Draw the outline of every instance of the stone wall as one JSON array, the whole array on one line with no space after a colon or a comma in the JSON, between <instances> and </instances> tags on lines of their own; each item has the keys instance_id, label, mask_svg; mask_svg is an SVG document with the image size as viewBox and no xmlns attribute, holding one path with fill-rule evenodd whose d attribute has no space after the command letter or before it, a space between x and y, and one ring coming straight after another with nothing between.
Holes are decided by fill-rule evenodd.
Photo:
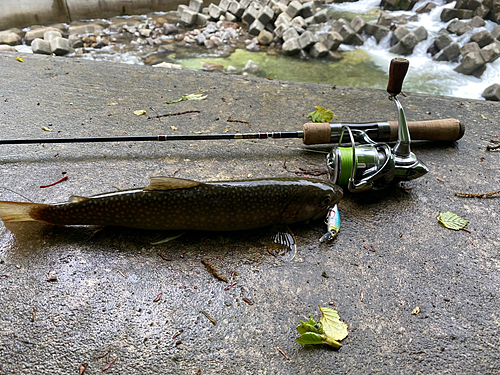
<instances>
[{"instance_id":1,"label":"stone wall","mask_svg":"<svg viewBox=\"0 0 500 375\"><path fill-rule=\"evenodd\" d=\"M70 23L71 21L95 18L107 18L119 15L143 14L156 11L169 11L177 9L178 4L185 3L185 0L99 0L11 0L7 1L2 1L0 16L0 31L14 27L24 27L36 24L46 25L61 22Z\"/></svg>"}]
</instances>

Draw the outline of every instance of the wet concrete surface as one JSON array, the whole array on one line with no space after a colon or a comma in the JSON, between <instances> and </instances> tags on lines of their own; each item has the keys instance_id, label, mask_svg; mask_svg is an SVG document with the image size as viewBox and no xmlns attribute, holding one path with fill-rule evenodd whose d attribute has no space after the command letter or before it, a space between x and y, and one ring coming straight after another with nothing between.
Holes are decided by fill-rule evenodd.
<instances>
[{"instance_id":1,"label":"wet concrete surface","mask_svg":"<svg viewBox=\"0 0 500 375\"><path fill-rule=\"evenodd\" d=\"M291 226L298 243L298 254L291 263L269 254L264 243L268 229L231 233L190 233L172 242L154 246L149 244L169 234L109 227L97 233L93 227L53 227L34 224L0 225L0 374L77 374L85 362L85 374L98 374L113 361L106 372L119 374L209 374L476 373L491 374L499 372L500 303L499 198L455 198L454 192L487 192L500 189L499 152L485 150L500 133L497 121L500 103L411 94L401 99L409 121L453 117L462 120L466 127L464 138L454 143L419 142L412 149L431 171L425 176L407 184L361 195L346 193L340 204L342 227L339 237L329 244L317 243L326 228L322 222ZM20 138L171 134L196 132L253 131L299 130L316 104L333 109L338 121L394 120L397 112L384 91L251 78L27 55L21 64L13 54L0 54L0 138ZM300 140L262 140L258 141L224 141L0 146L0 199L52 203L66 201L70 195L87 195L147 185L150 176L167 175L204 181L231 178L291 176L291 171L324 169L326 146L305 147ZM297 324L311 313L319 319L318 305L335 307L350 330L339 351L323 347L304 347L295 342ZM467 232L444 229L436 219L439 212L450 210L470 221ZM238 282L232 289L208 272L201 259L208 259L222 274ZM208 100L183 102L167 105L162 102L207 89ZM151 119L147 116L199 110L201 112ZM38 187L60 179L65 172L69 180L49 188ZM146 116L135 116L133 110L147 110ZM410 314L419 305L421 314ZM54 130L44 133L42 125ZM227 118L251 123L231 122Z\"/></svg>"}]
</instances>

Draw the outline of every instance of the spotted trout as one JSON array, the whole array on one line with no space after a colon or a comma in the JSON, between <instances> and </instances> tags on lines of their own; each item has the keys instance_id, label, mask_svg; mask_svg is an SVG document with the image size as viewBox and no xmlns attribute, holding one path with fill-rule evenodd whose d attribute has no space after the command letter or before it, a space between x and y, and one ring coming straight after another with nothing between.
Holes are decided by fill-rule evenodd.
<instances>
[{"instance_id":1,"label":"spotted trout","mask_svg":"<svg viewBox=\"0 0 500 375\"><path fill-rule=\"evenodd\" d=\"M100 194L89 197L71 196L68 203L52 204L43 204L0 201L0 218L5 222L38 221L56 225L79 225L120 226L133 228L157 230L186 230L227 231L246 230L275 225L291 224L321 217L340 200L343 194L340 187L327 181L309 178L275 178L231 181L201 182L184 179L165 177L153 177L148 187Z\"/></svg>"}]
</instances>

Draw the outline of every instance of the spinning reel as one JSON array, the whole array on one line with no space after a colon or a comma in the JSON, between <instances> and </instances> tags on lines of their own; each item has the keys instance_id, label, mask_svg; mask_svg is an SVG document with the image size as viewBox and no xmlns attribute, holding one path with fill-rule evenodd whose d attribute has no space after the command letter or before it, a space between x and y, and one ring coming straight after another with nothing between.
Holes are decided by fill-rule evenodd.
<instances>
[{"instance_id":1,"label":"spinning reel","mask_svg":"<svg viewBox=\"0 0 500 375\"><path fill-rule=\"evenodd\" d=\"M396 145L391 149L387 143L378 143L372 140L365 130L352 129L348 126L343 126L338 147L334 148L327 157L327 166L330 180L339 185L347 186L351 192L363 192L372 189L377 190L387 188L392 181L409 181L422 176L428 172L428 168L417 158L410 148L410 135L403 109L397 97L401 92L402 84L409 67L409 60L402 58L394 58L390 64L388 89L389 99L395 102L398 110L398 139ZM348 135L351 146L347 147L342 146L344 134Z\"/></svg>"}]
</instances>

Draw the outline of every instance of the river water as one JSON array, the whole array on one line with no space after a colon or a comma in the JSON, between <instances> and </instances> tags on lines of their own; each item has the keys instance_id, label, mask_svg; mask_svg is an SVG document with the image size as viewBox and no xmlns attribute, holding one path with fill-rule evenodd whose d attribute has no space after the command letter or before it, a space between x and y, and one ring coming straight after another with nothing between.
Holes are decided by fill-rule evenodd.
<instances>
[{"instance_id":1,"label":"river water","mask_svg":"<svg viewBox=\"0 0 500 375\"><path fill-rule=\"evenodd\" d=\"M243 46L228 56L217 55L210 51L201 49L195 54L178 53L169 55L166 61L181 64L184 68L198 70L206 63L211 63L226 66L231 65L241 70L249 59L258 64L261 70L256 74L261 77L284 80L300 81L369 88L385 89L387 85L389 62L396 56L388 52L390 48L390 34L378 44L372 36L362 46L354 48L346 45L342 45L344 59L338 62L333 62L320 59L304 59L261 52L248 52ZM443 8L453 8L456 2L445 4L443 0L436 0L437 7L428 14L419 14L417 20L408 22L407 27L411 30L423 25L429 33L428 39L418 44L412 55L407 57L410 62L410 68L403 87L404 92L433 94L474 99L480 99L484 89L494 83L500 83L500 59L487 65L487 69L480 79L457 73L453 70L459 63L433 61L427 50L437 36L440 29L446 28L447 24L441 22L440 17ZM380 0L360 0L356 2L329 5L330 12L335 19L341 18L352 19L356 14L369 21L378 19ZM105 48L87 53L80 57L91 59L112 61L135 64L143 64L145 51L129 47L118 50ZM484 29L491 31L498 25L487 20L485 27L476 29L459 37L451 35L460 45L466 43L472 34ZM415 16L415 12L397 11L390 14L408 16ZM422 0L413 7L417 9L426 4L429 0ZM174 12L163 14L167 18L174 18ZM331 26L325 25L322 30L328 31Z\"/></svg>"},{"instance_id":2,"label":"river water","mask_svg":"<svg viewBox=\"0 0 500 375\"><path fill-rule=\"evenodd\" d=\"M378 44L373 37L369 38L363 46L354 48L342 44L342 49L350 52L344 53L344 59L334 63L324 60L305 60L284 56L271 56L264 53L252 53L240 49L227 58L216 58L202 57L191 59L184 59L179 62L186 68L199 69L207 62L234 66L241 69L249 58L261 67L260 76L268 78L323 83L370 88L385 89L387 85L389 64L391 59L397 56L388 52L390 48L390 34ZM407 57L410 62L410 68L404 84L404 91L476 99L480 99L484 89L494 83L500 83L500 59L490 63L480 79L457 73L453 70L459 63L433 61L427 50L437 36L439 31L448 25L439 20L443 8L454 8L455 2L446 4L441 0L434 1L438 6L428 14L419 14L417 20L406 24L410 30L424 25L429 34L428 39L418 44L412 55ZM336 19L343 17L349 19L359 15L368 21L377 19L380 0L360 0L359 2L335 4L329 6ZM485 27L476 29L459 37L452 35L450 36L462 45L467 42L472 34L484 29L491 32L498 24L486 20ZM390 12L395 15L415 16L415 12ZM414 6L415 10L426 4L429 0L422 0ZM330 26L325 26L324 31L328 30Z\"/></svg>"}]
</instances>

